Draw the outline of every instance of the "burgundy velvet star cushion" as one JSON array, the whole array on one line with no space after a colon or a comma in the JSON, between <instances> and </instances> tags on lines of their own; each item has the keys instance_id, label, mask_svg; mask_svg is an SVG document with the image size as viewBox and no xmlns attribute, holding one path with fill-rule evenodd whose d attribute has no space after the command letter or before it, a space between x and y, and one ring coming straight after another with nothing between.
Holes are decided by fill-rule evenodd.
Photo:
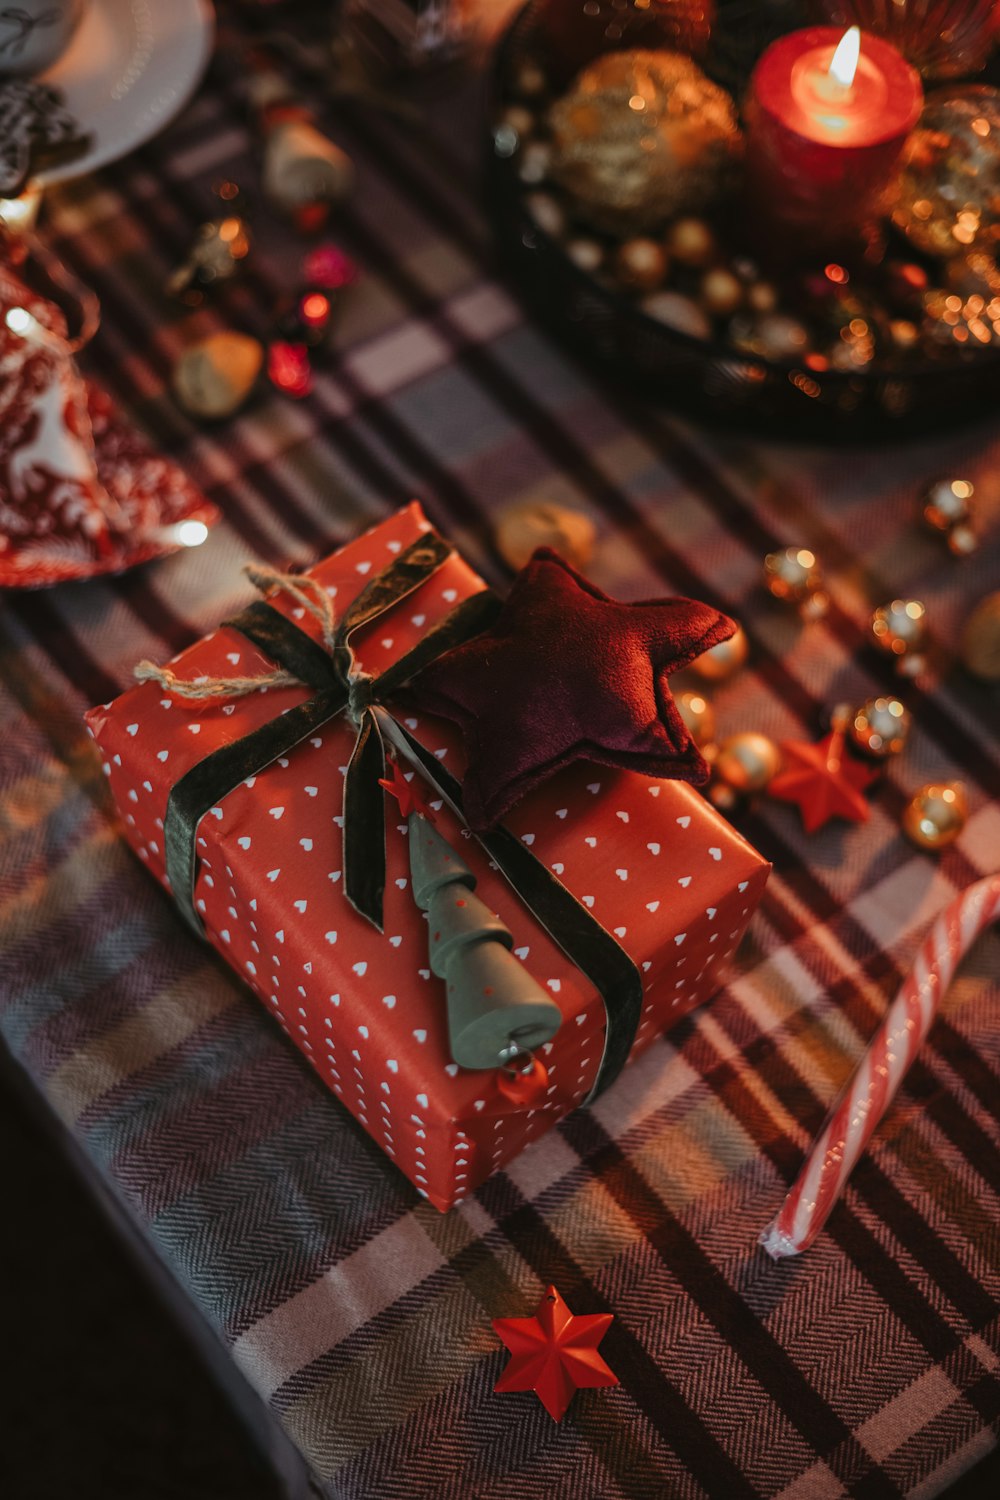
<instances>
[{"instance_id":1,"label":"burgundy velvet star cushion","mask_svg":"<svg viewBox=\"0 0 1000 1500\"><path fill-rule=\"evenodd\" d=\"M700 784L708 778L708 767L683 723L666 682L669 675L735 632L736 624L711 606L681 598L622 603L609 598L549 549L539 549L517 578L492 628L428 666L411 685L414 701L459 724L469 756L463 791L468 824L476 830L493 826L519 798L553 773L579 759Z\"/></svg>"}]
</instances>

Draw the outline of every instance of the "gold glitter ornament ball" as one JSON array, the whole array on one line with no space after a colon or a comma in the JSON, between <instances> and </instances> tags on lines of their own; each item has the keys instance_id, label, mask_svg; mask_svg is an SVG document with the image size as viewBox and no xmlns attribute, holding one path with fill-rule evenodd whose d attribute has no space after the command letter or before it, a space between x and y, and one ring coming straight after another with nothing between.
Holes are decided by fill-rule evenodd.
<instances>
[{"instance_id":1,"label":"gold glitter ornament ball","mask_svg":"<svg viewBox=\"0 0 1000 1500\"><path fill-rule=\"evenodd\" d=\"M931 95L906 149L897 204L893 212L893 221L919 249L936 256L950 257L973 248L990 250L1000 242L1000 90L984 85L973 85Z\"/></svg>"},{"instance_id":2,"label":"gold glitter ornament ball","mask_svg":"<svg viewBox=\"0 0 1000 1500\"><path fill-rule=\"evenodd\" d=\"M781 755L776 743L763 733L748 731L731 736L721 745L713 762L713 776L735 791L744 794L751 794L763 790L781 767Z\"/></svg>"},{"instance_id":3,"label":"gold glitter ornament ball","mask_svg":"<svg viewBox=\"0 0 1000 1500\"><path fill-rule=\"evenodd\" d=\"M932 852L946 847L955 841L964 828L968 818L968 806L964 788L961 782L947 783L930 783L920 788L907 805L902 816L902 829L908 839L918 848Z\"/></svg>"},{"instance_id":4,"label":"gold glitter ornament ball","mask_svg":"<svg viewBox=\"0 0 1000 1500\"><path fill-rule=\"evenodd\" d=\"M551 106L550 123L553 144L552 177L573 197L579 214L600 229L625 236L649 231L680 215L696 213L708 206L732 184L743 147L732 98L708 78L689 57L668 51L634 50L601 55L581 71L567 94Z\"/></svg>"}]
</instances>

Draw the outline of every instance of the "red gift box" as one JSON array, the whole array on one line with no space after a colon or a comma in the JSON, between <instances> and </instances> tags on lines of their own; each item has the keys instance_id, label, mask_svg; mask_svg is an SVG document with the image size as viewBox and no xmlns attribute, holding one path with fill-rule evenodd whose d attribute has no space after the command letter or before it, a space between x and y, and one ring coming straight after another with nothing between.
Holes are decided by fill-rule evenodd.
<instances>
[{"instance_id":1,"label":"red gift box","mask_svg":"<svg viewBox=\"0 0 1000 1500\"><path fill-rule=\"evenodd\" d=\"M356 731L341 715L230 792L200 820L194 902L208 939L257 994L343 1103L436 1208L447 1209L588 1096L601 1062L606 1008L594 986L541 927L447 806L434 799L440 832L477 874L477 893L511 930L515 954L555 999L564 1016L559 1032L542 1050L548 1092L527 1109L501 1091L499 1073L461 1070L449 1056L443 983L428 968L428 925L411 897L406 823L388 813L384 933L380 934L344 898L341 853L343 782ZM762 892L770 866L689 785L579 764L557 775L518 804L506 824L625 949L642 973L644 1005L631 1055L712 994ZM296 684L192 704L147 681L86 716L134 850L167 888L163 830L168 795L175 782L210 752L234 742L309 698L311 689ZM377 676L484 584L455 552L435 573L352 638L361 668ZM311 570L340 614L382 568L431 528L415 502ZM242 635L223 625L170 663L179 679L266 675L275 665ZM402 722L423 746L461 778L463 751L452 725L406 710ZM320 628L294 600L278 594L268 601L316 639Z\"/></svg>"}]
</instances>

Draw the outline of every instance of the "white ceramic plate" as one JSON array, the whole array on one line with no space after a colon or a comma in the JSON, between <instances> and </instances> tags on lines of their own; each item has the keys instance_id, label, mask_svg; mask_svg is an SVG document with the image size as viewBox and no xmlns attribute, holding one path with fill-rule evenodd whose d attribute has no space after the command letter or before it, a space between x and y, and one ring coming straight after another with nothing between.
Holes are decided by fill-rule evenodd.
<instances>
[{"instance_id":1,"label":"white ceramic plate","mask_svg":"<svg viewBox=\"0 0 1000 1500\"><path fill-rule=\"evenodd\" d=\"M186 103L207 66L214 37L214 12L208 0L86 0L84 14L66 52L41 77L62 92L67 107L92 142L87 151L76 159L38 174L32 181L32 187L50 186L83 175L122 157L158 133Z\"/></svg>"}]
</instances>

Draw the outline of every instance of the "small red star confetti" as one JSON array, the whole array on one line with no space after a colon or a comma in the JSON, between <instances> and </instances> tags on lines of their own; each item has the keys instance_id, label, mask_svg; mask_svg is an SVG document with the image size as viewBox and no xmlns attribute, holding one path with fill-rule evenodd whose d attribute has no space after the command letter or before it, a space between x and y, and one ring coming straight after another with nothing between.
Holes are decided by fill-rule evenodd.
<instances>
[{"instance_id":1,"label":"small red star confetti","mask_svg":"<svg viewBox=\"0 0 1000 1500\"><path fill-rule=\"evenodd\" d=\"M781 743L786 766L769 784L768 791L772 797L798 805L805 831L811 834L835 817L859 823L867 821L871 810L862 793L877 777L878 772L852 759L844 752L844 731L835 728L819 744L791 741Z\"/></svg>"},{"instance_id":2,"label":"small red star confetti","mask_svg":"<svg viewBox=\"0 0 1000 1500\"><path fill-rule=\"evenodd\" d=\"M425 801L415 775L408 781L400 770L397 762L390 760L389 767L392 779L380 778L379 783L386 791L398 801L401 815L407 819L411 813L421 814L432 823L436 821L434 813Z\"/></svg>"},{"instance_id":3,"label":"small red star confetti","mask_svg":"<svg viewBox=\"0 0 1000 1500\"><path fill-rule=\"evenodd\" d=\"M554 1286L548 1286L533 1317L493 1319L493 1328L512 1356L495 1387L496 1392L534 1391L552 1418L559 1422L569 1406L576 1389L605 1387L619 1384L618 1379L596 1350L613 1319L612 1314L573 1315Z\"/></svg>"}]
</instances>

